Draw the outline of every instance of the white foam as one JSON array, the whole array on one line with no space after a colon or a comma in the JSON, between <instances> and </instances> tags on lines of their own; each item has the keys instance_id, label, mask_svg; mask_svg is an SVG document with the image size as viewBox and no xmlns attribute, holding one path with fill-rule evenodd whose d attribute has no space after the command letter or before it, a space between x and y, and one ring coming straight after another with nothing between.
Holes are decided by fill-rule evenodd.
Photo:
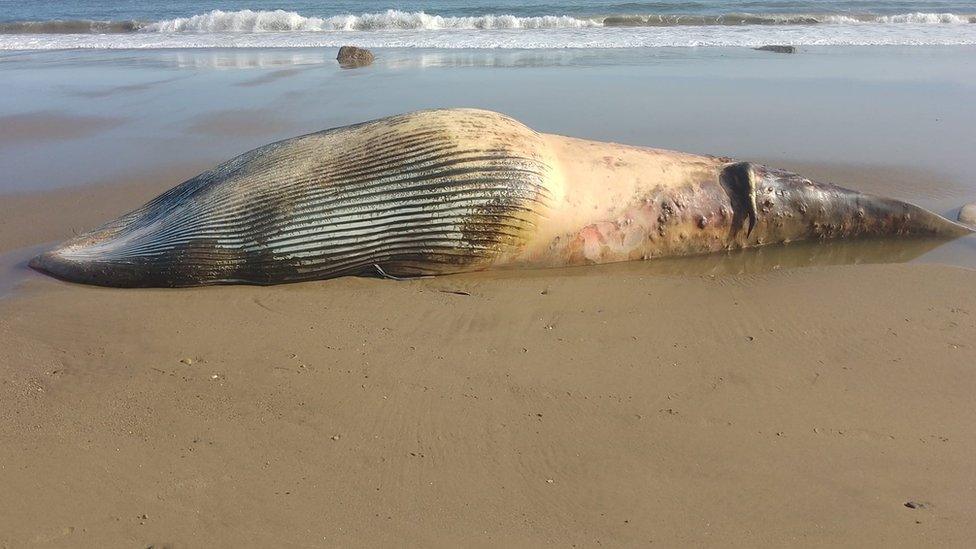
<instances>
[{"instance_id":1,"label":"white foam","mask_svg":"<svg viewBox=\"0 0 976 549\"><path fill-rule=\"evenodd\" d=\"M767 44L802 45L976 45L976 24L970 24L971 16L917 13L878 17L870 20L845 16L821 16L819 24L762 24L728 25L675 24L660 26L602 26L602 20L578 19L566 16L518 17L507 15L490 15L475 17L442 17L419 12L388 11L383 13L316 18L285 11L242 11L231 12L214 11L196 16L152 23L135 32L108 34L0 34L0 50L92 48L99 49L179 48L334 47L350 44L373 48L524 48L529 49L594 48L713 47L753 47Z\"/></svg>"},{"instance_id":2,"label":"white foam","mask_svg":"<svg viewBox=\"0 0 976 549\"><path fill-rule=\"evenodd\" d=\"M269 32L373 31L382 30L426 30L565 29L603 27L604 17L579 18L563 15L520 17L504 14L467 17L447 17L419 12L406 12L392 9L384 12L342 15L325 18L303 16L295 12L281 10L269 11L244 10L228 12L216 10L203 14L151 23L142 28L143 32L173 33L178 32L235 32L246 33ZM695 26L771 24L783 25L820 23L825 24L970 24L973 17L947 13L925 13L917 12L895 15L873 16L821 15L805 15L801 14L777 15L730 14L721 16L614 16L614 18L628 20L638 27L644 20L650 26Z\"/></svg>"},{"instance_id":3,"label":"white foam","mask_svg":"<svg viewBox=\"0 0 976 549\"><path fill-rule=\"evenodd\" d=\"M367 48L523 48L527 49L590 48L715 47L754 47L766 44L811 45L976 45L976 24L954 30L944 27L910 27L839 25L828 31L814 27L710 28L680 27L625 29L601 28L518 32L504 31L446 30L440 32L412 31L391 31L357 34L354 39L344 33L228 33L182 34L137 33L121 35L0 35L0 50L92 48L98 49L185 48L327 47L334 48L352 43Z\"/></svg>"},{"instance_id":4,"label":"white foam","mask_svg":"<svg viewBox=\"0 0 976 549\"><path fill-rule=\"evenodd\" d=\"M394 30L489 29L583 28L603 25L598 21L562 16L517 17L512 15L488 15L473 17L446 17L419 12L404 12L396 10L358 15L341 15L328 18L306 17L294 12L280 10L270 11L259 11L245 10L230 12L215 10L209 13L151 23L140 30L147 32L238 32L333 31L364 31L390 29Z\"/></svg>"},{"instance_id":5,"label":"white foam","mask_svg":"<svg viewBox=\"0 0 976 549\"><path fill-rule=\"evenodd\" d=\"M921 13L918 12L905 14L885 16L880 16L874 19L880 23L909 23L932 24L951 24L955 25L968 24L972 23L972 17L968 16L961 16L950 13Z\"/></svg>"},{"instance_id":6,"label":"white foam","mask_svg":"<svg viewBox=\"0 0 976 549\"><path fill-rule=\"evenodd\" d=\"M836 24L858 24L862 25L879 24L905 24L938 25L944 24L955 25L971 24L973 16L965 16L949 13L926 13L916 12L903 14L866 17L857 17L841 15L827 15L819 18L823 23Z\"/></svg>"}]
</instances>

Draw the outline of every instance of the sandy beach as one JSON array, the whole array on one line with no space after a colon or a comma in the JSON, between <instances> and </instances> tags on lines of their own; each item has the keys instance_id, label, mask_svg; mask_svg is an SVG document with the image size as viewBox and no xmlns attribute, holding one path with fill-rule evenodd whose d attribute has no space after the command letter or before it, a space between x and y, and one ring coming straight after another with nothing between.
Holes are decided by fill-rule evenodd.
<instances>
[{"instance_id":1,"label":"sandy beach","mask_svg":"<svg viewBox=\"0 0 976 549\"><path fill-rule=\"evenodd\" d=\"M0 128L0 452L0 546L100 547L291 546L969 546L976 535L971 511L976 502L976 411L976 241L971 237L948 244L923 240L795 245L711 256L566 269L480 273L407 281L353 278L269 287L234 286L173 290L120 290L65 283L26 269L29 256L141 205L152 196L234 154L284 136L426 106L459 104L504 110L545 131L766 161L823 180L919 203L949 216L976 195L965 151L973 150L971 94L971 48L848 51L813 50L788 61L745 49L711 53L659 53L613 65L585 53L455 53L390 51L372 68L343 72L323 62L335 51L41 53L0 57L0 74L15 75ZM881 102L888 116L858 115L858 108ZM567 89L565 104L546 104L546 93ZM582 102L595 93L600 81L606 102ZM735 132L747 122L765 132ZM701 99L718 91L728 102Z\"/></svg>"}]
</instances>

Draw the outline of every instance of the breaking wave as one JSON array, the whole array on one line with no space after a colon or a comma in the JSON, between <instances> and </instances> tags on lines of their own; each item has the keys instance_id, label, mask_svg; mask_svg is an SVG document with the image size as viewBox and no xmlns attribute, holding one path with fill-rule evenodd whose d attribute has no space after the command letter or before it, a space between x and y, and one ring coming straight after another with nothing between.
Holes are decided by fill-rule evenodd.
<instances>
[{"instance_id":1,"label":"breaking wave","mask_svg":"<svg viewBox=\"0 0 976 549\"><path fill-rule=\"evenodd\" d=\"M282 10L266 11L215 11L186 17L150 22L130 20L124 21L61 20L0 23L0 34L114 34L138 32L157 33L231 33L357 31L408 30L494 30L579 29L599 27L654 27L709 26L873 24L959 25L976 23L976 15L963 15L948 13L910 13L894 15L864 15L810 14L773 15L751 14L695 15L616 15L579 18L566 15L519 17L512 15L485 15L465 17L440 16L419 12L406 12L395 10L357 15L340 15L322 18Z\"/></svg>"},{"instance_id":2,"label":"breaking wave","mask_svg":"<svg viewBox=\"0 0 976 549\"><path fill-rule=\"evenodd\" d=\"M301 31L366 31L391 29L396 30L483 29L533 29L556 28L581 28L601 25L598 21L556 15L527 17L518 17L510 15L486 15L474 17L446 17L419 12L404 12L395 10L357 15L342 15L326 18L306 17L294 12L280 11L257 11L245 10L230 12L215 10L205 14L156 22L146 26L143 30L153 32L274 32Z\"/></svg>"},{"instance_id":3,"label":"breaking wave","mask_svg":"<svg viewBox=\"0 0 976 549\"><path fill-rule=\"evenodd\" d=\"M832 14L812 15L798 14L780 15L732 14L718 15L657 15L609 16L602 19L603 26L743 26L756 25L808 25L831 24L963 24L976 23L976 16L947 13L911 13L884 16L876 15L840 15Z\"/></svg>"},{"instance_id":4,"label":"breaking wave","mask_svg":"<svg viewBox=\"0 0 976 549\"><path fill-rule=\"evenodd\" d=\"M313 18L289 11L214 11L194 16L155 21L107 21L73 20L0 23L0 50L184 48L285 48L334 47L351 44L373 48L496 48L519 49L697 47L753 47L768 44L803 46L853 45L976 45L976 16L947 13L909 13L894 15L765 15L743 14L707 15L635 15L589 16L550 15L519 17L513 15L445 16L390 10L385 12Z\"/></svg>"}]
</instances>

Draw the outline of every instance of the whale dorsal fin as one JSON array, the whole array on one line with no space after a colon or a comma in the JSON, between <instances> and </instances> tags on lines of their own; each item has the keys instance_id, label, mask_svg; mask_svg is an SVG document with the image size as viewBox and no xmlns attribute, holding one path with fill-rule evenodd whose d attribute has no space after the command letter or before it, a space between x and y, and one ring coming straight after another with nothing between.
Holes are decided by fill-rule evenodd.
<instances>
[{"instance_id":1,"label":"whale dorsal fin","mask_svg":"<svg viewBox=\"0 0 976 549\"><path fill-rule=\"evenodd\" d=\"M751 162L738 162L727 166L722 170L720 178L721 183L728 193L733 211L733 217L731 225L731 235L738 234L746 220L748 220L747 236L749 236L757 223L756 202L756 187L754 171Z\"/></svg>"}]
</instances>

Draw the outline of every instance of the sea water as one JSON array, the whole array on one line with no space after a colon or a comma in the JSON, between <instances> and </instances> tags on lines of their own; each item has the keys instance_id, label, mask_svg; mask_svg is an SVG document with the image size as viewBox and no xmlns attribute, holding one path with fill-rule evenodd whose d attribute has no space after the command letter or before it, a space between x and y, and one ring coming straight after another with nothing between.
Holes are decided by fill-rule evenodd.
<instances>
[{"instance_id":1,"label":"sea water","mask_svg":"<svg viewBox=\"0 0 976 549\"><path fill-rule=\"evenodd\" d=\"M365 0L250 0L228 0L151 2L146 0L0 0L0 50L250 47L335 47L348 44L377 48L498 48L521 49L702 47L752 47L768 44L809 45L976 45L976 3L956 0L815 0L664 0L651 2L608 0L556 2L552 0Z\"/></svg>"}]
</instances>

